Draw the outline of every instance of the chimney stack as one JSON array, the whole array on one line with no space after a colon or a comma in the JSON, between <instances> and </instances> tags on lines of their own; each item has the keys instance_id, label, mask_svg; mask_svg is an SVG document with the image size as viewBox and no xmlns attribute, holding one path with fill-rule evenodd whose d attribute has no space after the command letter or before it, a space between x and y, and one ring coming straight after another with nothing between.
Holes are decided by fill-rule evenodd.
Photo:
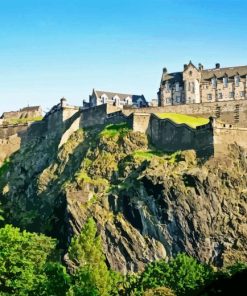
<instances>
[{"instance_id":1,"label":"chimney stack","mask_svg":"<svg viewBox=\"0 0 247 296\"><path fill-rule=\"evenodd\" d=\"M198 65L199 70L203 70L204 67L203 66L200 62Z\"/></svg>"},{"instance_id":2,"label":"chimney stack","mask_svg":"<svg viewBox=\"0 0 247 296\"><path fill-rule=\"evenodd\" d=\"M220 63L216 63L215 66L216 69L220 69Z\"/></svg>"},{"instance_id":3,"label":"chimney stack","mask_svg":"<svg viewBox=\"0 0 247 296\"><path fill-rule=\"evenodd\" d=\"M184 71L187 69L188 65L186 64L184 64Z\"/></svg>"},{"instance_id":4,"label":"chimney stack","mask_svg":"<svg viewBox=\"0 0 247 296\"><path fill-rule=\"evenodd\" d=\"M163 73L167 73L167 68L165 66L163 69Z\"/></svg>"}]
</instances>

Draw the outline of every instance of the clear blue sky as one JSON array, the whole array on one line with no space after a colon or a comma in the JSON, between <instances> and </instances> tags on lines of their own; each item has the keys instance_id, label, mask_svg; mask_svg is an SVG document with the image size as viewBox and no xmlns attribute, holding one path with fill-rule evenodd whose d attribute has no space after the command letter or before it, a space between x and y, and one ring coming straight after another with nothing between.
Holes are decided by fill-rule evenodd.
<instances>
[{"instance_id":1,"label":"clear blue sky","mask_svg":"<svg viewBox=\"0 0 247 296\"><path fill-rule=\"evenodd\" d=\"M203 0L90 0L0 0L0 113L9 110L14 110L27 105L42 105L45 110L55 104L63 96L67 97L70 103L79 105L83 99L87 99L93 88L114 91L143 94L149 99L155 98L159 85L162 68L166 66L169 71L177 71L182 69L183 64L191 59L196 65L199 61L206 67L212 67L217 61L226 66L247 64L247 19L246 15L247 7L247 0Z\"/></svg>"}]
</instances>

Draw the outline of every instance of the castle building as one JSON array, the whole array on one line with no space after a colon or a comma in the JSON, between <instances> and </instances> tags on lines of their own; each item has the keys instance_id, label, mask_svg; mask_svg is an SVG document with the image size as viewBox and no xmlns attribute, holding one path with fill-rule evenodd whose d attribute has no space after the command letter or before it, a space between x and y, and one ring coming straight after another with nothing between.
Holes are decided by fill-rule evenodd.
<instances>
[{"instance_id":1,"label":"castle building","mask_svg":"<svg viewBox=\"0 0 247 296\"><path fill-rule=\"evenodd\" d=\"M140 95L124 94L111 92L101 91L95 90L93 89L92 95L89 96L89 107L93 107L104 104L108 104L116 106L121 108L125 105L137 107L146 107L149 105L148 104L144 96L145 95Z\"/></svg>"},{"instance_id":2,"label":"castle building","mask_svg":"<svg viewBox=\"0 0 247 296\"><path fill-rule=\"evenodd\" d=\"M158 96L158 106L188 104L223 101L242 100L247 99L247 66L230 67L226 68L221 68L218 62L213 69L204 69L200 63L197 68L191 61L188 65L185 63L183 72L168 73L167 69L165 67L163 70Z\"/></svg>"}]
</instances>

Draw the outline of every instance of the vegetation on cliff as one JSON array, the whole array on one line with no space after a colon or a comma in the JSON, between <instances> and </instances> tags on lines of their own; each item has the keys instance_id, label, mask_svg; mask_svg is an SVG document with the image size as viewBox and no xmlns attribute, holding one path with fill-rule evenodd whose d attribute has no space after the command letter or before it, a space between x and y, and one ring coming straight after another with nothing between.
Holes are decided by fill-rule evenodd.
<instances>
[{"instance_id":1,"label":"vegetation on cliff","mask_svg":"<svg viewBox=\"0 0 247 296\"><path fill-rule=\"evenodd\" d=\"M22 229L17 231L22 235L24 230L41 233L57 239L57 247L52 247L51 252L60 250L68 271L56 260L51 258L49 251L40 271L43 279L48 276L55 280L62 280L69 284L63 289L70 295L80 295L81 291L90 295L142 295L158 295L161 291L178 295L191 295L217 276L208 265L218 267L230 265L237 261L247 262L246 241L246 215L247 159L245 151L236 145L230 146L229 155L223 159L211 159L204 163L197 159L194 151L185 151L172 154L157 151L149 142L146 135L133 131L125 124L115 124L107 126L76 130L62 147L58 148L63 132L31 141L21 148L0 170L0 198L3 205L6 222ZM126 274L135 273L131 276L120 276L112 270ZM185 253L195 258L187 257L178 253ZM45 286L52 288L52 284L47 282Z\"/></svg>"}]
</instances>

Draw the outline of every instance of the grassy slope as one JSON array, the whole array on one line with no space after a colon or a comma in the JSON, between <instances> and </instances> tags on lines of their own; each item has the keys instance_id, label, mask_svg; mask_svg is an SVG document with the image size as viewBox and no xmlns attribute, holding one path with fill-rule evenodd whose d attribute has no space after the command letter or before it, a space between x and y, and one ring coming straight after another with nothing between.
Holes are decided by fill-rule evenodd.
<instances>
[{"instance_id":1,"label":"grassy slope","mask_svg":"<svg viewBox=\"0 0 247 296\"><path fill-rule=\"evenodd\" d=\"M198 126L204 125L208 123L209 123L209 119L199 117L195 117L187 115L174 113L155 113L155 115L162 119L169 119L173 121L178 124L186 124L191 127L194 128L195 128Z\"/></svg>"}]
</instances>

